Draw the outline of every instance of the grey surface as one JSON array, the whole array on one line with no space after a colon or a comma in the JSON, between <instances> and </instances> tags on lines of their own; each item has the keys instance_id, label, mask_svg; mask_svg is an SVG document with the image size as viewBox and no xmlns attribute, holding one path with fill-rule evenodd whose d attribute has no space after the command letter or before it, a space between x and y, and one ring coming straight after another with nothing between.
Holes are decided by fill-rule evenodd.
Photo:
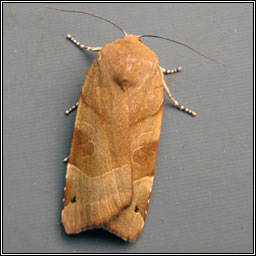
<instances>
[{"instance_id":1,"label":"grey surface","mask_svg":"<svg viewBox=\"0 0 256 256\"><path fill-rule=\"evenodd\" d=\"M218 65L207 60L185 48L162 40L145 38L144 42L158 54L161 65L170 69L182 65L185 71L165 78L174 95L180 102L198 112L198 116L193 118L172 108L166 97L153 189L147 218L143 232L134 244L126 243L104 231L91 231L72 236L66 235L60 221L61 207L65 175L65 166L62 161L68 154L71 141L75 114L67 118L63 111L78 100L82 83L95 54L85 54L65 39L65 34L70 33L81 42L93 46L101 46L123 36L116 28L92 17L51 11L44 7L48 4L4 3L3 46L4 71L3 90L4 111L3 122L3 252L21 253L116 252L223 253L249 253L253 251L253 82L253 4L170 4L85 4L54 4L58 7L90 11L111 19L126 29L128 33L161 35L185 42L216 59L224 62L226 66Z\"/></svg>"}]
</instances>

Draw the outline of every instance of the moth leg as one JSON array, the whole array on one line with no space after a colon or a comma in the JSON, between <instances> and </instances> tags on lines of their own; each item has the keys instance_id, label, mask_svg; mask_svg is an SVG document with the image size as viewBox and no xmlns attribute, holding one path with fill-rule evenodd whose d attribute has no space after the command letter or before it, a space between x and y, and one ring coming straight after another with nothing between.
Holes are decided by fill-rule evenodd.
<instances>
[{"instance_id":1,"label":"moth leg","mask_svg":"<svg viewBox=\"0 0 256 256\"><path fill-rule=\"evenodd\" d=\"M83 44L82 44L75 39L69 34L65 37L70 40L74 43L74 44L82 49L89 51L98 51L102 49L102 47L93 47L87 46Z\"/></svg>"},{"instance_id":2,"label":"moth leg","mask_svg":"<svg viewBox=\"0 0 256 256\"><path fill-rule=\"evenodd\" d=\"M180 104L179 103L173 96L166 84L164 78L161 80L163 80L163 84L165 91L169 97L174 106L175 107L182 111L184 111L184 112L189 114L193 116L193 117L196 116L197 113L187 108Z\"/></svg>"},{"instance_id":3,"label":"moth leg","mask_svg":"<svg viewBox=\"0 0 256 256\"><path fill-rule=\"evenodd\" d=\"M182 67L180 66L174 69L166 69L162 67L161 68L162 72L165 74L171 74L176 73L182 71Z\"/></svg>"},{"instance_id":4,"label":"moth leg","mask_svg":"<svg viewBox=\"0 0 256 256\"><path fill-rule=\"evenodd\" d=\"M69 159L69 156L68 156L64 158L63 161L64 163L68 163Z\"/></svg>"},{"instance_id":5,"label":"moth leg","mask_svg":"<svg viewBox=\"0 0 256 256\"><path fill-rule=\"evenodd\" d=\"M77 103L65 111L65 114L68 115L74 110L78 107L78 102L75 102Z\"/></svg>"}]
</instances>

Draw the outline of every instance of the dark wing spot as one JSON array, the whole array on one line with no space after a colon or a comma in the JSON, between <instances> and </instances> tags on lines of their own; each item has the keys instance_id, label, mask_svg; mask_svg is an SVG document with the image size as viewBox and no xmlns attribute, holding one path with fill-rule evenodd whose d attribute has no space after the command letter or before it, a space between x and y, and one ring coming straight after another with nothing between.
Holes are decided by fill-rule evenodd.
<instances>
[{"instance_id":1,"label":"dark wing spot","mask_svg":"<svg viewBox=\"0 0 256 256\"><path fill-rule=\"evenodd\" d=\"M152 157L155 156L157 148L157 141L152 141L151 143L144 145L135 151L133 155L133 161L142 166L148 166L148 165L151 161Z\"/></svg>"},{"instance_id":2,"label":"dark wing spot","mask_svg":"<svg viewBox=\"0 0 256 256\"><path fill-rule=\"evenodd\" d=\"M139 212L139 207L136 205L134 210L135 212Z\"/></svg>"},{"instance_id":3,"label":"dark wing spot","mask_svg":"<svg viewBox=\"0 0 256 256\"><path fill-rule=\"evenodd\" d=\"M82 145L81 144L81 148L80 157L87 157L93 155L94 151L94 144L90 142L88 142L86 143Z\"/></svg>"},{"instance_id":4,"label":"dark wing spot","mask_svg":"<svg viewBox=\"0 0 256 256\"><path fill-rule=\"evenodd\" d=\"M75 203L76 201L76 196L74 196L71 200L72 203Z\"/></svg>"}]
</instances>

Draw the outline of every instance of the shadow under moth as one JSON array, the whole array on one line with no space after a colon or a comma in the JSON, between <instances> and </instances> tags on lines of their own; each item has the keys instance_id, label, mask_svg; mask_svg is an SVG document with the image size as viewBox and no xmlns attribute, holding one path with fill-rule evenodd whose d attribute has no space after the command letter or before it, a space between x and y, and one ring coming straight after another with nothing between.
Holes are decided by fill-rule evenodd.
<instances>
[{"instance_id":1,"label":"shadow under moth","mask_svg":"<svg viewBox=\"0 0 256 256\"><path fill-rule=\"evenodd\" d=\"M181 66L170 71L160 67L157 55L139 40L144 37L155 37L178 43L195 51L201 55L211 60L216 61L202 54L189 46L174 40L152 35L129 35L120 27L111 21L99 16L86 12L57 9L48 7L60 11L82 13L97 17L111 23L123 32L123 37L102 47L91 47L81 44L70 35L66 37L83 50L98 52L88 72L82 88L79 102L66 111L67 115L77 107L77 111L70 153L68 160L61 217L66 233L73 234L90 229L101 228L110 232L129 242L134 242L143 229L153 183L158 144L160 135L163 106L163 90L165 90L174 106L195 117L196 113L178 103L169 90L164 81L164 74L171 74L182 70Z\"/></svg>"}]
</instances>

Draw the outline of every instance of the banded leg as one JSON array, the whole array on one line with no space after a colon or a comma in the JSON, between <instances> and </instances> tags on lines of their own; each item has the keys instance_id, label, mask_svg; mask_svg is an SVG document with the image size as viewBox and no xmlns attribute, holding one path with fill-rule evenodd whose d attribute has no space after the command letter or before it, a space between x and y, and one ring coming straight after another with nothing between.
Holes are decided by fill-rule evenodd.
<instances>
[{"instance_id":1,"label":"banded leg","mask_svg":"<svg viewBox=\"0 0 256 256\"><path fill-rule=\"evenodd\" d=\"M165 74L171 74L176 73L182 71L182 67L180 66L174 69L166 69L162 67L161 68L162 72Z\"/></svg>"},{"instance_id":2,"label":"banded leg","mask_svg":"<svg viewBox=\"0 0 256 256\"><path fill-rule=\"evenodd\" d=\"M68 115L78 107L78 102L75 102L77 103L65 111L65 114Z\"/></svg>"},{"instance_id":3,"label":"banded leg","mask_svg":"<svg viewBox=\"0 0 256 256\"><path fill-rule=\"evenodd\" d=\"M64 163L68 163L69 159L69 156L68 156L64 158L63 161Z\"/></svg>"},{"instance_id":4,"label":"banded leg","mask_svg":"<svg viewBox=\"0 0 256 256\"><path fill-rule=\"evenodd\" d=\"M69 34L65 37L70 40L74 43L74 44L82 49L89 51L97 51L101 50L102 47L93 47L87 46L83 44L82 44L75 39Z\"/></svg>"},{"instance_id":5,"label":"banded leg","mask_svg":"<svg viewBox=\"0 0 256 256\"><path fill-rule=\"evenodd\" d=\"M174 97L167 86L165 82L164 78L162 78L163 82L163 84L165 91L169 97L174 106L175 107L182 111L184 111L184 112L189 114L193 116L193 117L196 116L197 113L187 108L180 104L179 103Z\"/></svg>"},{"instance_id":6,"label":"banded leg","mask_svg":"<svg viewBox=\"0 0 256 256\"><path fill-rule=\"evenodd\" d=\"M74 110L78 107L78 102L75 102L77 103L65 111L65 114L68 115ZM68 156L64 158L63 161L64 163L68 163L69 159L69 156Z\"/></svg>"}]
</instances>

